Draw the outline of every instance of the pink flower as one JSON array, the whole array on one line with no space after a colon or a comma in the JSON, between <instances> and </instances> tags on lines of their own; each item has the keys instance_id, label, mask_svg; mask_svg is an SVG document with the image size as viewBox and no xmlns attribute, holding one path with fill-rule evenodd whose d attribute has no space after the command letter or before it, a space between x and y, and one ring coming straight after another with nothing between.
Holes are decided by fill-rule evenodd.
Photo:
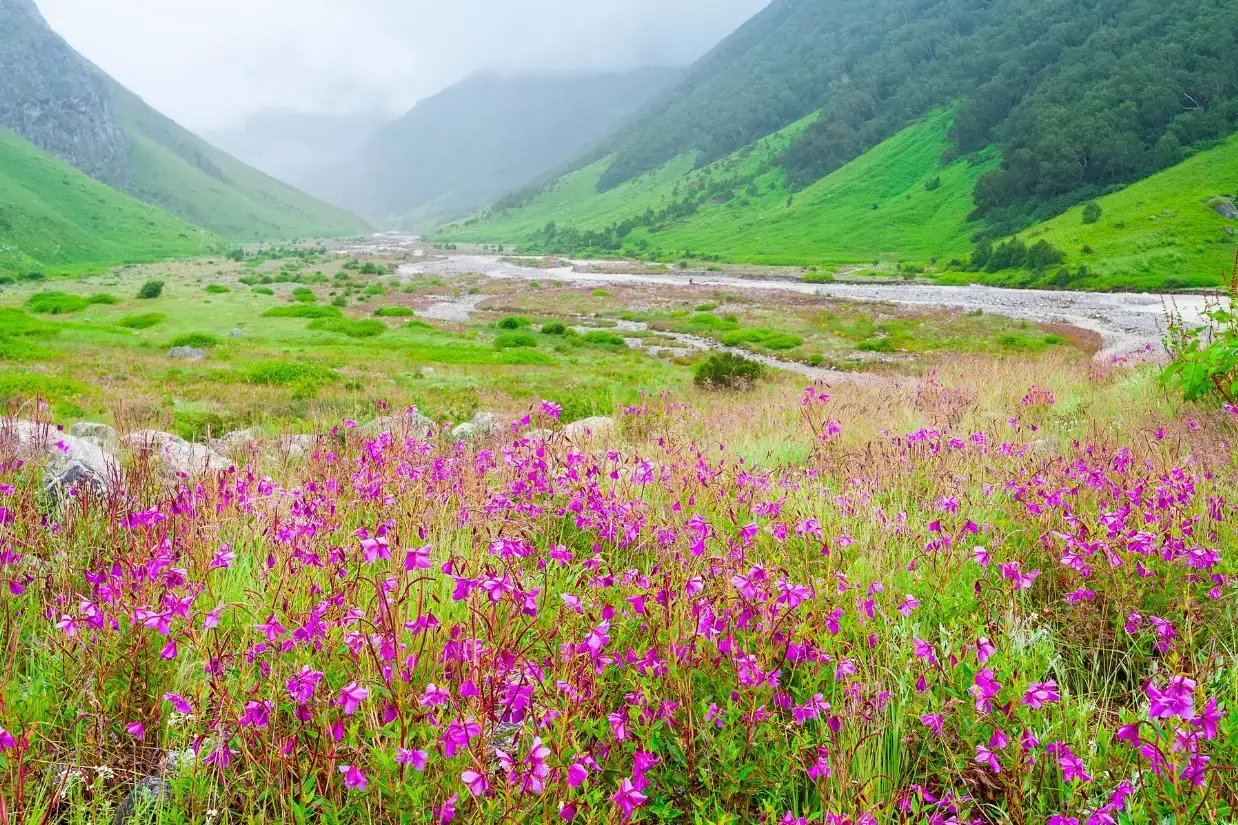
<instances>
[{"instance_id":1,"label":"pink flower","mask_svg":"<svg viewBox=\"0 0 1238 825\"><path fill-rule=\"evenodd\" d=\"M140 722L132 722L126 725L126 731L132 736L139 739L144 738L145 730L144 724Z\"/></svg>"},{"instance_id":2,"label":"pink flower","mask_svg":"<svg viewBox=\"0 0 1238 825\"><path fill-rule=\"evenodd\" d=\"M935 736L940 737L943 735L943 717L939 714L926 714L920 716L920 720Z\"/></svg>"},{"instance_id":3,"label":"pink flower","mask_svg":"<svg viewBox=\"0 0 1238 825\"><path fill-rule=\"evenodd\" d=\"M299 673L288 680L286 687L292 699L300 705L306 705L313 699L317 683L324 678L324 673L310 669L308 666L303 666Z\"/></svg>"},{"instance_id":4,"label":"pink flower","mask_svg":"<svg viewBox=\"0 0 1238 825\"><path fill-rule=\"evenodd\" d=\"M192 715L193 709L189 702L177 694L171 693L165 693L163 698L170 703L175 711L183 715Z\"/></svg>"},{"instance_id":5,"label":"pink flower","mask_svg":"<svg viewBox=\"0 0 1238 825\"><path fill-rule=\"evenodd\" d=\"M405 558L404 565L405 571L412 571L420 569L429 569L431 565L430 557L432 549L432 545L426 545L417 549L407 551Z\"/></svg>"},{"instance_id":6,"label":"pink flower","mask_svg":"<svg viewBox=\"0 0 1238 825\"><path fill-rule=\"evenodd\" d=\"M428 753L424 750L413 750L405 748L399 748L395 760L399 764L408 764L418 771L424 771L428 761Z\"/></svg>"},{"instance_id":7,"label":"pink flower","mask_svg":"<svg viewBox=\"0 0 1238 825\"><path fill-rule=\"evenodd\" d=\"M335 703L342 707L345 715L353 715L358 708L361 702L368 698L370 693L368 689L361 687L354 681L342 689Z\"/></svg>"},{"instance_id":8,"label":"pink flower","mask_svg":"<svg viewBox=\"0 0 1238 825\"><path fill-rule=\"evenodd\" d=\"M907 617L918 607L920 606L921 602L909 593L897 609L901 614Z\"/></svg>"},{"instance_id":9,"label":"pink flower","mask_svg":"<svg viewBox=\"0 0 1238 825\"><path fill-rule=\"evenodd\" d=\"M647 801L647 797L635 789L631 780L625 778L616 792L610 798L621 810L625 819L631 819L633 812Z\"/></svg>"},{"instance_id":10,"label":"pink flower","mask_svg":"<svg viewBox=\"0 0 1238 825\"><path fill-rule=\"evenodd\" d=\"M16 747L16 740L11 733L10 733L0 726L0 753Z\"/></svg>"},{"instance_id":11,"label":"pink flower","mask_svg":"<svg viewBox=\"0 0 1238 825\"><path fill-rule=\"evenodd\" d=\"M472 770L468 770L461 774L461 778L472 796L477 797L482 797L489 791L489 783L484 775Z\"/></svg>"},{"instance_id":12,"label":"pink flower","mask_svg":"<svg viewBox=\"0 0 1238 825\"><path fill-rule=\"evenodd\" d=\"M1000 763L995 754L986 745L977 745L976 750L975 763L982 765L987 765L992 772L1000 775L1001 769Z\"/></svg>"},{"instance_id":13,"label":"pink flower","mask_svg":"<svg viewBox=\"0 0 1238 825\"><path fill-rule=\"evenodd\" d=\"M1146 692L1150 700L1149 719L1165 719L1177 717L1189 722L1195 718L1193 701L1196 682L1188 677L1178 675L1171 678L1164 692L1160 691L1151 682L1147 685Z\"/></svg>"},{"instance_id":14,"label":"pink flower","mask_svg":"<svg viewBox=\"0 0 1238 825\"><path fill-rule=\"evenodd\" d=\"M1040 709L1046 704L1061 701L1056 682L1051 680L1043 683L1034 683L1028 687L1022 702L1026 706L1036 709Z\"/></svg>"},{"instance_id":15,"label":"pink flower","mask_svg":"<svg viewBox=\"0 0 1238 825\"><path fill-rule=\"evenodd\" d=\"M344 783L347 788L363 792L367 790L367 779L360 769L352 765L340 765L338 771L344 775Z\"/></svg>"}]
</instances>

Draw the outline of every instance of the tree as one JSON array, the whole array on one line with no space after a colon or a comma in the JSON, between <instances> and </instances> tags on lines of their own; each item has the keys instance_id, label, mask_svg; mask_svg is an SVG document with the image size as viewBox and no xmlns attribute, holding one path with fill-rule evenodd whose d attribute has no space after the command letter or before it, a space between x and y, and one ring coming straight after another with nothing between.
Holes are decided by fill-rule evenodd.
<instances>
[{"instance_id":1,"label":"tree","mask_svg":"<svg viewBox=\"0 0 1238 825\"><path fill-rule=\"evenodd\" d=\"M1100 221L1102 214L1102 209L1100 205L1094 201L1090 201L1084 205L1082 213L1082 220L1084 224L1095 224Z\"/></svg>"},{"instance_id":2,"label":"tree","mask_svg":"<svg viewBox=\"0 0 1238 825\"><path fill-rule=\"evenodd\" d=\"M137 294L137 298L147 300L160 298L165 282L157 280L149 280L142 285Z\"/></svg>"}]
</instances>

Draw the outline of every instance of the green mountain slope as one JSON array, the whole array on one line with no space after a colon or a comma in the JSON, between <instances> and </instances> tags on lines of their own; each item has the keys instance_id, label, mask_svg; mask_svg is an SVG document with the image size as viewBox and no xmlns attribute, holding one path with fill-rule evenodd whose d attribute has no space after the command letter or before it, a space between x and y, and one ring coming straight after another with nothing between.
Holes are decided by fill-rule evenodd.
<instances>
[{"instance_id":1,"label":"green mountain slope","mask_svg":"<svg viewBox=\"0 0 1238 825\"><path fill-rule=\"evenodd\" d=\"M75 271L86 268L202 254L219 249L224 243L211 234L97 182L6 129L0 128L0 273L17 274L48 270Z\"/></svg>"},{"instance_id":2,"label":"green mountain slope","mask_svg":"<svg viewBox=\"0 0 1238 825\"><path fill-rule=\"evenodd\" d=\"M697 170L686 155L623 185L599 192L596 185L608 162L604 160L566 177L515 210L494 209L487 215L445 227L436 237L450 242L504 242L534 251L581 253L590 249L677 258L685 254L750 263L801 264L913 260L966 254L978 225L967 220L973 205L969 196L977 178L997 165L996 153L941 164L953 115L943 110L910 127L799 193L788 192L785 171L771 164L815 119L808 117L742 151Z\"/></svg>"},{"instance_id":3,"label":"green mountain slope","mask_svg":"<svg viewBox=\"0 0 1238 825\"><path fill-rule=\"evenodd\" d=\"M976 207L992 237L1004 235L1177 163L1238 129L1238 2L1224 0L776 0L690 69L686 78L659 97L602 145L611 158L595 184L606 191L685 155L709 164L816 111L821 116L776 159L793 191L803 190L934 111L951 106L957 112L950 143L962 155L996 146L1003 161L975 181Z\"/></svg>"},{"instance_id":4,"label":"green mountain slope","mask_svg":"<svg viewBox=\"0 0 1238 825\"><path fill-rule=\"evenodd\" d=\"M1216 285L1233 266L1238 219L1227 219L1217 210L1233 204L1238 182L1238 135L1217 147L1096 201L1102 210L1097 223L1084 223L1082 206L1020 234L1027 244L1043 239L1065 252L1070 267L1087 266L1107 288L1145 289Z\"/></svg>"},{"instance_id":5,"label":"green mountain slope","mask_svg":"<svg viewBox=\"0 0 1238 825\"><path fill-rule=\"evenodd\" d=\"M150 108L80 55L49 28L30 0L0 0L0 123L97 180L230 239L239 241L350 234L367 229L364 221L276 181L227 156Z\"/></svg>"}]
</instances>

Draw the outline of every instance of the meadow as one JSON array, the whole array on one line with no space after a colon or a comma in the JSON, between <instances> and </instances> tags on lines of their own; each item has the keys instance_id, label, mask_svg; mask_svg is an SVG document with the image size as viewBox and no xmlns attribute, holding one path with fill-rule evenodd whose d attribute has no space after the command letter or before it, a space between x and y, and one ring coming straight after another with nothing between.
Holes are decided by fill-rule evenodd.
<instances>
[{"instance_id":1,"label":"meadow","mask_svg":"<svg viewBox=\"0 0 1238 825\"><path fill-rule=\"evenodd\" d=\"M40 463L0 427L0 754L0 822L107 822L135 798L134 822L911 823L1173 823L1234 821L1238 746L1234 565L1235 410L1184 404L1160 385L1155 367L1093 362L1084 342L990 317L900 316L883 306L802 306L719 294L709 307L681 295L484 280L393 279L386 261L308 255L131 268L96 278L5 291L3 384L12 416L67 425L90 416L125 432L157 424L203 440L223 427L259 425L227 470L168 479L151 453L121 451L124 476L103 487L46 490ZM656 353L648 341L686 327L760 349L784 336L851 341L886 340L903 361L867 364L868 379L827 384L772 371L749 387L721 393L692 383L702 353ZM479 438L453 437L449 427L481 408L498 412L502 425ZM297 459L271 447L290 430L313 435L313 448ZM433 307L475 300L469 320L437 320ZM168 362L174 338L205 351L202 362ZM643 340L614 337L638 315L650 325ZM139 286L163 279L160 298L136 300ZM1022 334L1042 346L1002 348L1001 337ZM600 414L611 418L584 430L569 423Z\"/></svg>"}]
</instances>

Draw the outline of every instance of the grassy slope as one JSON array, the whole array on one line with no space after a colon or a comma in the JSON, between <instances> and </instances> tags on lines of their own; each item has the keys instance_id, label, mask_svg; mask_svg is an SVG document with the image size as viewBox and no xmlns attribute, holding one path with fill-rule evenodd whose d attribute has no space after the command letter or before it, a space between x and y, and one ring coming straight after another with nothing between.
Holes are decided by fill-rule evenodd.
<instances>
[{"instance_id":1,"label":"grassy slope","mask_svg":"<svg viewBox=\"0 0 1238 825\"><path fill-rule=\"evenodd\" d=\"M1021 234L1028 243L1043 238L1067 253L1071 265L1083 264L1100 273L1104 281L1148 289L1162 284L1172 278L1184 285L1209 285L1219 283L1220 273L1229 271L1234 261L1234 238L1223 231L1226 226L1238 226L1237 221L1227 221L1207 204L1210 199L1222 193L1232 193L1238 173L1238 135L1221 145L1097 201L1104 211L1099 223L1083 225L1081 206ZM1083 254L1084 245L1092 247L1092 254Z\"/></svg>"},{"instance_id":2,"label":"grassy slope","mask_svg":"<svg viewBox=\"0 0 1238 825\"><path fill-rule=\"evenodd\" d=\"M727 204L707 205L692 217L655 234L640 228L629 237L628 246L645 239L650 247L672 257L684 251L741 262L799 264L930 257L964 254L977 227L966 220L973 205L969 196L977 177L997 162L994 158L974 166L964 159L943 168L940 163L952 115L944 110L904 131L810 187L794 195L790 208L783 171L771 166L755 180L757 195L741 194ZM701 173L691 171L691 158L682 157L643 177L603 193L596 192L596 182L606 168L607 160L567 176L523 208L469 223L450 225L440 232L443 240L470 242L518 242L551 221L581 229L596 229L668 204L673 190ZM739 176L768 167L790 139L813 121L808 118L760 142L753 151L738 153L709 167L715 174ZM940 175L942 187L927 192L923 184Z\"/></svg>"},{"instance_id":3,"label":"grassy slope","mask_svg":"<svg viewBox=\"0 0 1238 825\"><path fill-rule=\"evenodd\" d=\"M202 254L220 246L222 242L211 234L97 182L32 145L10 131L0 128L0 271L25 272L54 268L64 271L78 271L94 267Z\"/></svg>"},{"instance_id":4,"label":"grassy slope","mask_svg":"<svg viewBox=\"0 0 1238 825\"><path fill-rule=\"evenodd\" d=\"M118 85L113 88L113 100L133 146L130 161L136 195L147 202L236 242L348 235L366 231L368 227L364 220L279 182L212 147L145 105L140 99Z\"/></svg>"}]
</instances>

